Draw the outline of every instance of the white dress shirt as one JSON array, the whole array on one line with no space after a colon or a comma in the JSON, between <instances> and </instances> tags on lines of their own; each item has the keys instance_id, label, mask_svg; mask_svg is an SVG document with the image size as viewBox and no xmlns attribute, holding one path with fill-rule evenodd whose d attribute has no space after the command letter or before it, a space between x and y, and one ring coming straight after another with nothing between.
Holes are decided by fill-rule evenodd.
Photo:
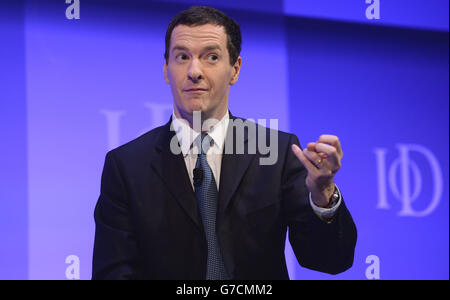
<instances>
[{"instance_id":1,"label":"white dress shirt","mask_svg":"<svg viewBox=\"0 0 450 300\"><path fill-rule=\"evenodd\" d=\"M176 133L184 159L187 170L192 187L194 190L193 171L196 165L198 155L200 152L200 138L196 139L201 133L192 129L187 121L182 119L178 119L173 112L172 119L172 124L173 128ZM217 186L218 191L219 188L221 168L223 149L229 122L229 114L228 110L224 117L209 130L208 134L214 142L212 146L208 150L206 159L213 173ZM339 191L339 198L336 204L331 208L322 208L315 205L312 200L310 194L309 201L314 211L318 217L325 221L331 219L334 215L341 203L341 196Z\"/></svg>"},{"instance_id":2,"label":"white dress shirt","mask_svg":"<svg viewBox=\"0 0 450 300\"><path fill-rule=\"evenodd\" d=\"M198 155L200 152L200 138L196 139L201 133L194 130L189 126L188 122L182 119L178 119L173 112L172 121L172 125L177 135L186 166L193 189L194 189L193 180L193 171L196 165ZM215 143L208 149L206 159L213 173L217 185L217 189L219 189L221 166L224 143L229 122L229 113L227 112L224 117L209 130L208 134Z\"/></svg>"}]
</instances>

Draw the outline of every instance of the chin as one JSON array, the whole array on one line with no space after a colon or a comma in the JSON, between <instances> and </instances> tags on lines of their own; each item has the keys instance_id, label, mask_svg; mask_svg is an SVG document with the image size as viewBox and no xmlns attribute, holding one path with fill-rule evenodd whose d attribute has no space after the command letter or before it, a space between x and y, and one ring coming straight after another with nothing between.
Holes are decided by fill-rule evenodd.
<instances>
[{"instance_id":1,"label":"chin","mask_svg":"<svg viewBox=\"0 0 450 300\"><path fill-rule=\"evenodd\" d=\"M191 113L195 111L201 111L202 113L206 111L207 109L207 105L200 99L191 99L188 105L189 110Z\"/></svg>"}]
</instances>

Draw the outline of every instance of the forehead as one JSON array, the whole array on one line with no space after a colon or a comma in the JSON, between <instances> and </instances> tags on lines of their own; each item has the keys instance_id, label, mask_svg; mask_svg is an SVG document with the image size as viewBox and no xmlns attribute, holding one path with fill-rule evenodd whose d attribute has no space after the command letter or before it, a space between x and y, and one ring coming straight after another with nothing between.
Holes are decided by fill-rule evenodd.
<instances>
[{"instance_id":1,"label":"forehead","mask_svg":"<svg viewBox=\"0 0 450 300\"><path fill-rule=\"evenodd\" d=\"M172 32L171 39L171 48L177 46L181 46L192 49L205 46L212 44L218 44L222 49L226 49L227 40L227 36L224 28L225 27L211 24L206 24L204 25L196 26L192 26L180 25L176 26Z\"/></svg>"}]
</instances>

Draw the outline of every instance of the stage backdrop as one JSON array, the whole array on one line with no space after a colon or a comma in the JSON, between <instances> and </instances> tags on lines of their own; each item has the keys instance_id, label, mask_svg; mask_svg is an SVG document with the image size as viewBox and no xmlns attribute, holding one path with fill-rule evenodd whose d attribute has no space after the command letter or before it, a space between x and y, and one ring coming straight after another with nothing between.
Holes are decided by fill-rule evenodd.
<instances>
[{"instance_id":1,"label":"stage backdrop","mask_svg":"<svg viewBox=\"0 0 450 300\"><path fill-rule=\"evenodd\" d=\"M175 14L193 4L211 5L223 10L240 23L243 35L242 68L239 82L231 88L230 109L234 115L254 119L278 119L278 129L295 133L303 145L316 140L322 134L334 134L340 137L344 152L343 167L335 178L359 231L354 266L344 273L334 276L300 268L287 241L286 257L290 279L449 279L449 68L448 1L412 1L408 4L390 1L351 0L343 4L336 1L255 1L128 0L30 1L2 1L0 12L0 114L0 202L0 279L89 279L91 275L92 252L95 226L93 212L99 194L101 173L106 152L168 121L172 110L172 96L163 76L164 35L168 24Z\"/></svg>"}]
</instances>

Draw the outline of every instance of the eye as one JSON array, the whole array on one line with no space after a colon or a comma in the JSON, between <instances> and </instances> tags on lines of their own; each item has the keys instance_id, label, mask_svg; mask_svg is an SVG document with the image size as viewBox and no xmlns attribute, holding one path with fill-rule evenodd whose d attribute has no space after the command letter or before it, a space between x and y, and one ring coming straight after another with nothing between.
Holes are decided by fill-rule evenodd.
<instances>
[{"instance_id":1,"label":"eye","mask_svg":"<svg viewBox=\"0 0 450 300\"><path fill-rule=\"evenodd\" d=\"M175 58L177 59L175 60L182 61L187 60L188 58L188 56L184 53L179 53L181 54L177 54Z\"/></svg>"},{"instance_id":2,"label":"eye","mask_svg":"<svg viewBox=\"0 0 450 300\"><path fill-rule=\"evenodd\" d=\"M208 60L214 62L218 61L219 57L219 56L215 54L212 54L208 55Z\"/></svg>"}]
</instances>

